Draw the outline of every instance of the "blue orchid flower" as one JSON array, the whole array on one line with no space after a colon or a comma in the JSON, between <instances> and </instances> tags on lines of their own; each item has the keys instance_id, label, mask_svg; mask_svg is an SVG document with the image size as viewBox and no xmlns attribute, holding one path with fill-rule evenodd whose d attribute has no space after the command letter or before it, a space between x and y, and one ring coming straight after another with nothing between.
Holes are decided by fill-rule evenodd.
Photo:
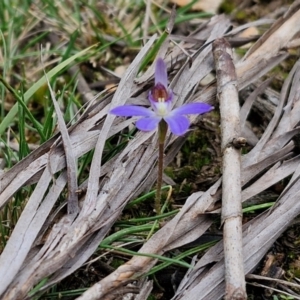
<instances>
[{"instance_id":1,"label":"blue orchid flower","mask_svg":"<svg viewBox=\"0 0 300 300\"><path fill-rule=\"evenodd\" d=\"M168 81L166 65L160 57L156 62L155 75L155 85L149 93L148 98L150 102L152 110L141 106L131 105L125 105L116 107L111 110L110 113L118 116L126 117L137 116L143 117L136 121L136 128L142 131L151 131L157 128L162 119L167 123L172 133L179 136L185 134L190 125L189 119L184 115L193 114L203 114L211 111L213 107L205 103L194 103L186 104L172 110L172 103L174 98L172 90L168 89Z\"/></svg>"}]
</instances>

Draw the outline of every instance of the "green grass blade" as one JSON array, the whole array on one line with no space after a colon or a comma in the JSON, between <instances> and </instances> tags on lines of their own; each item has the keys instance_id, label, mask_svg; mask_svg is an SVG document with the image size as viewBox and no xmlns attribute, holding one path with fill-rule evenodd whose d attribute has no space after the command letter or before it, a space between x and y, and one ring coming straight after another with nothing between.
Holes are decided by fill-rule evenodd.
<instances>
[{"instance_id":1,"label":"green grass blade","mask_svg":"<svg viewBox=\"0 0 300 300\"><path fill-rule=\"evenodd\" d=\"M113 243L113 242L118 240L124 236L139 232L149 231L152 228L153 224L145 224L147 225L133 226L119 231L113 234L106 238L101 242L100 247L104 247L108 245ZM157 224L156 229L159 229L159 227Z\"/></svg>"},{"instance_id":2,"label":"green grass blade","mask_svg":"<svg viewBox=\"0 0 300 300\"><path fill-rule=\"evenodd\" d=\"M243 208L242 212L245 213L250 213L256 211L256 210L267 209L273 206L275 202L267 202L269 203L264 203L256 205L253 205L246 208Z\"/></svg>"},{"instance_id":3,"label":"green grass blade","mask_svg":"<svg viewBox=\"0 0 300 300\"><path fill-rule=\"evenodd\" d=\"M47 111L45 120L43 129L43 133L45 137L46 141L47 140L50 138L53 133L54 127L54 120L53 116L54 112L54 107L55 106L51 105L48 111Z\"/></svg>"},{"instance_id":4,"label":"green grass blade","mask_svg":"<svg viewBox=\"0 0 300 300\"><path fill-rule=\"evenodd\" d=\"M176 210L175 210L162 214L149 217L139 218L130 219L123 222L117 222L116 225L121 226L124 224L140 223L151 222L162 219L170 217L176 214L181 210L178 209Z\"/></svg>"},{"instance_id":5,"label":"green grass blade","mask_svg":"<svg viewBox=\"0 0 300 300\"><path fill-rule=\"evenodd\" d=\"M193 248L181 253L172 259L175 262L170 261L166 261L152 268L146 275L147 276L154 274L159 271L173 264L178 264L178 262L183 262L180 260L188 256L193 255L211 247L215 244L216 244L217 241L213 241Z\"/></svg>"},{"instance_id":6,"label":"green grass blade","mask_svg":"<svg viewBox=\"0 0 300 300\"><path fill-rule=\"evenodd\" d=\"M19 160L21 160L29 154L29 148L26 140L25 127L25 114L23 106L19 103L18 102L19 120L19 143Z\"/></svg>"},{"instance_id":7,"label":"green grass blade","mask_svg":"<svg viewBox=\"0 0 300 300\"><path fill-rule=\"evenodd\" d=\"M168 34L165 30L163 33L150 50L145 57L142 62L139 69L139 72L143 70L154 58L161 46L168 36Z\"/></svg>"},{"instance_id":8,"label":"green grass blade","mask_svg":"<svg viewBox=\"0 0 300 300\"><path fill-rule=\"evenodd\" d=\"M126 209L133 207L135 205L137 205L142 202L150 198L155 196L156 190L154 190L150 192L132 201L128 204L126 205ZM162 187L162 191L168 190L170 189L170 185L169 185Z\"/></svg>"},{"instance_id":9,"label":"green grass blade","mask_svg":"<svg viewBox=\"0 0 300 300\"><path fill-rule=\"evenodd\" d=\"M38 132L43 141L44 140L43 129L42 125L35 119L26 105L26 104L23 97L23 100L22 97L4 80L2 76L0 76L0 81L15 97L18 103L14 105L12 109L15 107L16 107L16 112L18 112L18 105L21 105L24 110L24 111L34 126L34 127ZM3 119L3 122L0 124L0 128L4 121Z\"/></svg>"},{"instance_id":10,"label":"green grass blade","mask_svg":"<svg viewBox=\"0 0 300 300\"><path fill-rule=\"evenodd\" d=\"M189 264L185 262L162 256L161 255L151 254L141 253L126 249L125 248L108 246L109 245L105 245L101 247L104 248L114 250L128 254L135 256L140 256L149 257L173 264L179 265L186 268L190 268L193 267Z\"/></svg>"},{"instance_id":11,"label":"green grass blade","mask_svg":"<svg viewBox=\"0 0 300 300\"><path fill-rule=\"evenodd\" d=\"M39 284L35 286L28 294L29 297L33 295L38 291L47 283L48 279L49 278L46 278L44 279L38 283Z\"/></svg>"},{"instance_id":12,"label":"green grass blade","mask_svg":"<svg viewBox=\"0 0 300 300\"><path fill-rule=\"evenodd\" d=\"M46 74L50 81L50 79L57 74L67 66L78 58L82 56L92 49L95 45L92 46L87 48L77 53L61 63L55 67ZM0 125L0 135L2 135L10 124L15 116L16 116L18 110L18 106L19 105L15 104L4 118ZM46 82L46 78L44 76L38 80L35 84L25 92L24 97L24 102L27 103L37 90L43 86Z\"/></svg>"}]
</instances>

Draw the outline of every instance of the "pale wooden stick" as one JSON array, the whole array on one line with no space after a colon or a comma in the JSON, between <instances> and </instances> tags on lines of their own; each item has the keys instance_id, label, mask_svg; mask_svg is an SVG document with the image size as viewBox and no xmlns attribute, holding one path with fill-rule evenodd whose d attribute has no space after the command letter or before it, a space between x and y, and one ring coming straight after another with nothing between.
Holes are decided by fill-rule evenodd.
<instances>
[{"instance_id":1,"label":"pale wooden stick","mask_svg":"<svg viewBox=\"0 0 300 300\"><path fill-rule=\"evenodd\" d=\"M222 220L224 236L225 273L226 291L225 299L247 299L246 293L242 249L242 217L241 194L241 181L240 176L241 162L240 151L238 148L238 142L240 139L240 123L239 114L240 110L239 106L236 71L232 59L232 53L230 45L224 38L216 40L213 44L213 51L216 68L217 80L217 93L220 103L221 124L222 140L221 147L223 155L222 200Z\"/></svg>"},{"instance_id":2,"label":"pale wooden stick","mask_svg":"<svg viewBox=\"0 0 300 300\"><path fill-rule=\"evenodd\" d=\"M142 25L143 33L143 40L144 44L146 44L148 35L149 26L149 22L151 10L151 0L146 0L146 10L144 20Z\"/></svg>"}]
</instances>

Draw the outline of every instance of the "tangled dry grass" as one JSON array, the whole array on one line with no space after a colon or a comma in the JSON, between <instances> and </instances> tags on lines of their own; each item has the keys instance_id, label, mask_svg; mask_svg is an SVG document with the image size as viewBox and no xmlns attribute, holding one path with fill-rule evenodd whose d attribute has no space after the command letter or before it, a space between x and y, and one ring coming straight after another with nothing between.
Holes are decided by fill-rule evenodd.
<instances>
[{"instance_id":1,"label":"tangled dry grass","mask_svg":"<svg viewBox=\"0 0 300 300\"><path fill-rule=\"evenodd\" d=\"M153 186L155 181L157 153L156 133L138 133L119 154L103 164L101 160L105 141L130 125L135 119L117 119L108 113L109 108L126 103L145 104L146 93L153 80L153 66L140 78L136 78L141 62L157 38L152 36L130 65L115 91L104 97L100 95L89 105L75 125L65 129L63 122L58 124L61 131L0 177L0 207L4 207L21 187L35 184L34 189L0 257L1 299L30 299L29 291L45 278L49 279L36 293L41 293L73 272L89 259L121 214L126 204L135 197ZM294 146L293 137L299 133L300 109L299 94L300 66L297 60L282 88L274 115L267 128L251 151L241 158L241 200L245 201L288 176L293 176L272 209L243 225L243 255L245 272L250 273L274 242L300 212L299 195L299 165L300 157L293 152ZM207 231L212 224L211 214L221 213L216 205L221 198L221 178L205 192L198 192L189 196L179 213L154 234L139 250L139 256L135 256L85 292L77 299L115 299L130 290L128 283L135 281L140 290L134 299L146 299L152 287L152 283L142 278L158 260L148 254L162 255L166 252L194 241ZM216 105L217 82L213 82L204 88L198 83L215 69L212 51L212 41L225 37L231 44L248 42L239 38L238 34L247 27L270 24L270 19L264 19L232 29L230 19L221 15L213 18L182 41L180 36L169 36L158 51L158 56L164 57L172 78L171 86L174 92L177 106L183 103L201 101ZM295 1L291 8L269 28L263 36L258 39L245 56L236 62L237 86L239 90L257 82L274 67L289 57L289 49L299 46L300 14L300 1ZM173 299L221 299L225 294L223 241L219 241L188 272L182 281ZM248 98L240 109L241 129L244 137L251 139L254 134L245 122L257 95L264 92L269 81L259 86ZM92 149L95 149L88 180L78 187L76 183L76 160ZM187 138L168 136L165 161L166 165L172 161ZM55 204L66 186L68 187L67 212L57 218ZM169 48L169 39L180 41L179 47ZM84 191L82 198L78 199L77 189ZM192 117L192 122L197 122L197 117Z\"/></svg>"}]
</instances>

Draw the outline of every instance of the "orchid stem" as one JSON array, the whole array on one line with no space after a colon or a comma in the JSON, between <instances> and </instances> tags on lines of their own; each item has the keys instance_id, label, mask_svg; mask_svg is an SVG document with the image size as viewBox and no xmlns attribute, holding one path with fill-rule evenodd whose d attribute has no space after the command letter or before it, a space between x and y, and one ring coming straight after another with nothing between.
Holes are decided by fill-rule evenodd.
<instances>
[{"instance_id":1,"label":"orchid stem","mask_svg":"<svg viewBox=\"0 0 300 300\"><path fill-rule=\"evenodd\" d=\"M157 214L160 214L161 206L161 191L163 178L164 160L164 149L165 139L167 131L167 123L162 119L159 124L158 137L159 146L158 165L158 166L157 187L155 201L155 210Z\"/></svg>"}]
</instances>

